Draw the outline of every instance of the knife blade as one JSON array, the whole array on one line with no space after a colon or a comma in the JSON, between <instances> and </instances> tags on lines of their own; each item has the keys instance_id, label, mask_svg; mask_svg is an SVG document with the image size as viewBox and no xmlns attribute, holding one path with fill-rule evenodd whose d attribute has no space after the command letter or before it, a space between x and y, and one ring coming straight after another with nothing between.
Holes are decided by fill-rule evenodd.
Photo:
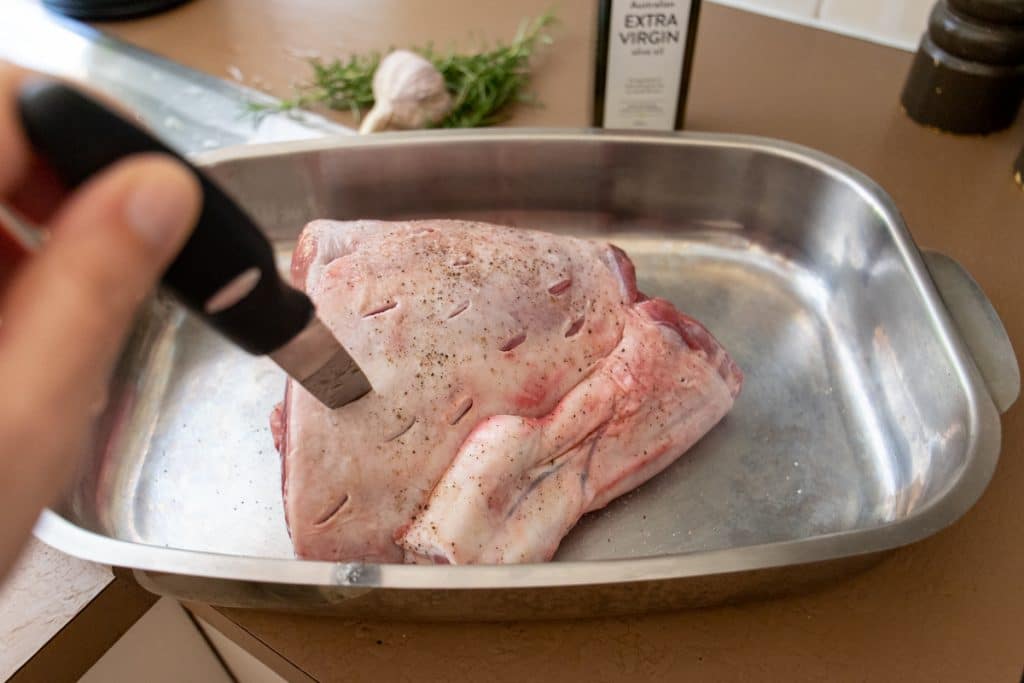
<instances>
[{"instance_id":1,"label":"knife blade","mask_svg":"<svg viewBox=\"0 0 1024 683\"><path fill-rule=\"evenodd\" d=\"M336 409L373 391L364 372L317 315L311 300L302 292L286 284L276 268L272 246L252 218L208 176L145 130L141 129L78 90L59 82L39 80L24 84L18 98L19 115L31 145L46 160L69 190L109 165L134 153L159 152L176 158L193 172L202 186L203 204L199 220L189 239L162 276L161 283L191 311L235 344L255 355L267 355L325 405Z\"/></svg>"}]
</instances>

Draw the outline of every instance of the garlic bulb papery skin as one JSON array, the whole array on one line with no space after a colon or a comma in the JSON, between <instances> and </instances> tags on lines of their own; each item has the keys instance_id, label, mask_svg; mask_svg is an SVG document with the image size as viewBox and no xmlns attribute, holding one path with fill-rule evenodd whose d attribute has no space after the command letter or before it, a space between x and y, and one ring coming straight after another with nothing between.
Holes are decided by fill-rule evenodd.
<instances>
[{"instance_id":1,"label":"garlic bulb papery skin","mask_svg":"<svg viewBox=\"0 0 1024 683\"><path fill-rule=\"evenodd\" d=\"M452 108L452 99L446 88L443 76L430 62L418 54L405 50L397 50L386 56L379 64L373 77L374 106L363 121L359 133L367 133L385 130L389 128L412 129L424 128L440 122Z\"/></svg>"}]
</instances>

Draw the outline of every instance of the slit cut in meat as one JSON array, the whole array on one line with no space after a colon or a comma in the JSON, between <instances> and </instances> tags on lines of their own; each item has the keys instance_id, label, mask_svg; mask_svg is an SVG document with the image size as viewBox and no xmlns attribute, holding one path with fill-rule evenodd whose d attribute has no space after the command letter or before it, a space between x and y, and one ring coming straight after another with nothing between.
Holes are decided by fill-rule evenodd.
<instances>
[{"instance_id":1,"label":"slit cut in meat","mask_svg":"<svg viewBox=\"0 0 1024 683\"><path fill-rule=\"evenodd\" d=\"M571 278L566 278L559 281L549 287L548 292L553 295L558 295L563 293L571 287L572 283Z\"/></svg>"},{"instance_id":2,"label":"slit cut in meat","mask_svg":"<svg viewBox=\"0 0 1024 683\"><path fill-rule=\"evenodd\" d=\"M473 398L467 398L462 401L449 424L453 426L457 424L473 407Z\"/></svg>"},{"instance_id":3,"label":"slit cut in meat","mask_svg":"<svg viewBox=\"0 0 1024 683\"><path fill-rule=\"evenodd\" d=\"M319 518L314 524L317 526L321 526L327 523L338 514L348 501L350 497L344 493L340 499L333 508Z\"/></svg>"},{"instance_id":4,"label":"slit cut in meat","mask_svg":"<svg viewBox=\"0 0 1024 683\"><path fill-rule=\"evenodd\" d=\"M409 423L397 432L391 436L386 439L386 442L390 442L398 439L409 431L417 422L417 418L414 417Z\"/></svg>"},{"instance_id":5,"label":"slit cut in meat","mask_svg":"<svg viewBox=\"0 0 1024 683\"><path fill-rule=\"evenodd\" d=\"M527 336L525 332L521 332L504 343L500 348L501 351L508 352L523 344L526 340Z\"/></svg>"},{"instance_id":6,"label":"slit cut in meat","mask_svg":"<svg viewBox=\"0 0 1024 683\"><path fill-rule=\"evenodd\" d=\"M464 301L457 306L453 310L447 317L448 320L452 319L466 311L470 305L469 300Z\"/></svg>"},{"instance_id":7,"label":"slit cut in meat","mask_svg":"<svg viewBox=\"0 0 1024 683\"><path fill-rule=\"evenodd\" d=\"M468 265L471 261L470 257L464 255L456 258L453 262L452 265L456 267L460 267Z\"/></svg>"},{"instance_id":8,"label":"slit cut in meat","mask_svg":"<svg viewBox=\"0 0 1024 683\"><path fill-rule=\"evenodd\" d=\"M567 338L574 336L579 333L583 326L585 322L585 317L581 316L573 321L569 326L566 331L564 335Z\"/></svg>"},{"instance_id":9,"label":"slit cut in meat","mask_svg":"<svg viewBox=\"0 0 1024 683\"><path fill-rule=\"evenodd\" d=\"M362 314L362 318L369 318L383 313L393 309L397 306L397 301L391 301L378 306Z\"/></svg>"}]
</instances>

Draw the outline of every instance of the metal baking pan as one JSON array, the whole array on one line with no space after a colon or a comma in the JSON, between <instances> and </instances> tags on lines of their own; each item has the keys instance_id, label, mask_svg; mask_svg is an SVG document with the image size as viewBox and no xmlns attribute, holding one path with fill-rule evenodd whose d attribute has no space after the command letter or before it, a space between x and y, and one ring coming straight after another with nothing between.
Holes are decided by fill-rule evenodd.
<instances>
[{"instance_id":1,"label":"metal baking pan","mask_svg":"<svg viewBox=\"0 0 1024 683\"><path fill-rule=\"evenodd\" d=\"M869 566L886 551L920 540L954 522L978 499L993 472L1000 446L1000 414L1018 397L1019 373L1012 347L994 310L969 275L948 257L919 253L891 199L866 176L818 152L771 140L719 135L656 135L512 130L391 134L239 148L206 155L198 161L268 229L285 267L296 233L312 218L469 217L614 240L634 258L642 290L667 298L705 323L738 360L748 379L733 412L693 449L653 480L581 521L549 564L495 566L417 566L301 561L293 558L282 514L279 463L268 427L268 413L281 396L285 378L270 361L241 353L159 296L147 307L123 355L94 448L65 499L41 517L36 535L69 554L134 570L143 585L156 593L221 605L335 613L365 617L497 619L611 614L692 606L807 589Z\"/></svg>"}]
</instances>

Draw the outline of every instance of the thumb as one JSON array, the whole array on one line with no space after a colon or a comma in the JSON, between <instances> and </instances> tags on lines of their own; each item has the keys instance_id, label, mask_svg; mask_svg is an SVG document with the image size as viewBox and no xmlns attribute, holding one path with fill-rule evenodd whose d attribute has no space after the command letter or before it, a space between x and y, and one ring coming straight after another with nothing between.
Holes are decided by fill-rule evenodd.
<instances>
[{"instance_id":1,"label":"thumb","mask_svg":"<svg viewBox=\"0 0 1024 683\"><path fill-rule=\"evenodd\" d=\"M31 397L44 404L53 399L73 410L75 398L92 402L104 391L108 376L138 306L187 237L198 216L201 195L197 179L179 163L160 155L140 155L112 166L80 187L64 204L51 222L51 236L40 253L28 261L17 273L0 308L0 376L30 375L14 386L32 387Z\"/></svg>"},{"instance_id":2,"label":"thumb","mask_svg":"<svg viewBox=\"0 0 1024 683\"><path fill-rule=\"evenodd\" d=\"M51 222L52 236L40 252L19 268L0 303L0 376L9 390L0 393L0 481L8 485L4 501L9 504L0 534L0 577L44 505L56 496L75 467L75 459L88 444L95 416L104 404L111 371L136 309L187 236L198 215L201 199L197 179L182 166L165 157L147 156L123 161L93 178L70 197Z\"/></svg>"}]
</instances>

